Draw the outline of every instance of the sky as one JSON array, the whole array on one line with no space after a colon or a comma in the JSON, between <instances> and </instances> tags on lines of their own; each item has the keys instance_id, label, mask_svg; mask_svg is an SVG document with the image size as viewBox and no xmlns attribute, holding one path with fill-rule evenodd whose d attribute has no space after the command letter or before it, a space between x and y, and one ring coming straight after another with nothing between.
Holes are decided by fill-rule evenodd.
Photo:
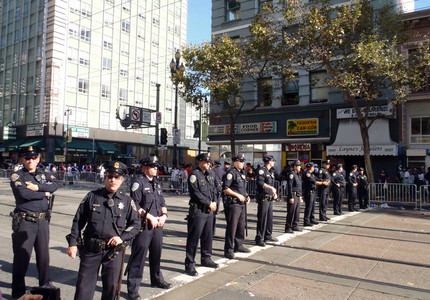
<instances>
[{"instance_id":1,"label":"sky","mask_svg":"<svg viewBox=\"0 0 430 300\"><path fill-rule=\"evenodd\" d=\"M187 44L195 44L200 43L204 41L210 41L211 37L211 0L188 0L188 21ZM415 10L430 9L430 0L415 0ZM414 1L412 0L405 0L408 1Z\"/></svg>"}]
</instances>

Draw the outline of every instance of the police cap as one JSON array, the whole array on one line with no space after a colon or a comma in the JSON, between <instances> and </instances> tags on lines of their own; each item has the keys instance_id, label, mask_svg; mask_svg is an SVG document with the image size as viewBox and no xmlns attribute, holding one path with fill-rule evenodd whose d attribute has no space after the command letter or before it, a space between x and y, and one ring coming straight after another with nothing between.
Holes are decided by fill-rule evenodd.
<instances>
[{"instance_id":1,"label":"police cap","mask_svg":"<svg viewBox=\"0 0 430 300\"><path fill-rule=\"evenodd\" d=\"M214 165L220 165L220 162L218 160L214 160Z\"/></svg>"},{"instance_id":2,"label":"police cap","mask_svg":"<svg viewBox=\"0 0 430 300\"><path fill-rule=\"evenodd\" d=\"M338 169L344 166L343 165L342 163L338 163L336 166L337 170Z\"/></svg>"},{"instance_id":3,"label":"police cap","mask_svg":"<svg viewBox=\"0 0 430 300\"><path fill-rule=\"evenodd\" d=\"M128 168L124 163L117 161L108 161L110 162L105 162L104 165L103 165L106 170L106 173L110 174L114 174L118 175L123 176L128 174Z\"/></svg>"},{"instance_id":4,"label":"police cap","mask_svg":"<svg viewBox=\"0 0 430 300\"><path fill-rule=\"evenodd\" d=\"M39 157L40 151L40 149L36 147L30 146L25 148L24 148L20 150L20 156L26 159L30 159Z\"/></svg>"},{"instance_id":5,"label":"police cap","mask_svg":"<svg viewBox=\"0 0 430 300\"><path fill-rule=\"evenodd\" d=\"M294 161L290 164L293 166L301 166L301 162L298 160Z\"/></svg>"},{"instance_id":6,"label":"police cap","mask_svg":"<svg viewBox=\"0 0 430 300\"><path fill-rule=\"evenodd\" d=\"M356 169L358 166L354 164L353 166L352 164L352 169Z\"/></svg>"},{"instance_id":7,"label":"police cap","mask_svg":"<svg viewBox=\"0 0 430 300\"><path fill-rule=\"evenodd\" d=\"M322 164L330 165L330 160L325 160L321 162L323 163Z\"/></svg>"},{"instance_id":8,"label":"police cap","mask_svg":"<svg viewBox=\"0 0 430 300\"><path fill-rule=\"evenodd\" d=\"M360 171L364 171L364 168L362 167L359 168Z\"/></svg>"},{"instance_id":9,"label":"police cap","mask_svg":"<svg viewBox=\"0 0 430 300\"><path fill-rule=\"evenodd\" d=\"M149 155L141 160L140 163L141 165L146 166L152 167L160 165L159 164L159 160L157 156L155 155Z\"/></svg>"},{"instance_id":10,"label":"police cap","mask_svg":"<svg viewBox=\"0 0 430 300\"><path fill-rule=\"evenodd\" d=\"M224 166L229 166L232 164L230 162L226 161L224 161Z\"/></svg>"},{"instance_id":11,"label":"police cap","mask_svg":"<svg viewBox=\"0 0 430 300\"><path fill-rule=\"evenodd\" d=\"M315 166L314 163L310 162L309 161L306 165L306 168L310 169L311 168Z\"/></svg>"},{"instance_id":12,"label":"police cap","mask_svg":"<svg viewBox=\"0 0 430 300\"><path fill-rule=\"evenodd\" d=\"M245 157L243 153L238 153L240 154L235 155L232 159L233 162L238 161L243 162L245 161Z\"/></svg>"},{"instance_id":13,"label":"police cap","mask_svg":"<svg viewBox=\"0 0 430 300\"><path fill-rule=\"evenodd\" d=\"M271 161L275 162L275 160L273 156L272 155L268 155L263 157L263 162L266 163L267 163Z\"/></svg>"},{"instance_id":14,"label":"police cap","mask_svg":"<svg viewBox=\"0 0 430 300\"><path fill-rule=\"evenodd\" d=\"M211 158L210 157L210 153L202 153L198 155L197 154L196 160L199 161L205 161L212 162Z\"/></svg>"}]
</instances>

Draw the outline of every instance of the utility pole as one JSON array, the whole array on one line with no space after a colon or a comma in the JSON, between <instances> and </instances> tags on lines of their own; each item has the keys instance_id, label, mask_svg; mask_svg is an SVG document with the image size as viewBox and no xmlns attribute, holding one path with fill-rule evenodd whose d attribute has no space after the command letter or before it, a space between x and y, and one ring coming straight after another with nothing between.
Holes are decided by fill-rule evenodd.
<instances>
[{"instance_id":1,"label":"utility pole","mask_svg":"<svg viewBox=\"0 0 430 300\"><path fill-rule=\"evenodd\" d=\"M159 125L158 120L156 120L155 135L155 145L154 150L155 148L155 154L158 155L159 136ZM160 113L159 112L160 94L160 87L161 85L157 83L156 86L156 114Z\"/></svg>"}]
</instances>

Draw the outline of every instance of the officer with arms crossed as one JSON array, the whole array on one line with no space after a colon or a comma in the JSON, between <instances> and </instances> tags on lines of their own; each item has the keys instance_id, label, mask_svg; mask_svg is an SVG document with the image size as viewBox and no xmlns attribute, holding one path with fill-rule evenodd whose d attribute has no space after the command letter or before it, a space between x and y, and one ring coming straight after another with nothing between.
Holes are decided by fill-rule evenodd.
<instances>
[{"instance_id":1,"label":"officer with arms crossed","mask_svg":"<svg viewBox=\"0 0 430 300\"><path fill-rule=\"evenodd\" d=\"M235 258L234 252L242 252L249 253L250 249L245 248L243 245L245 234L245 219L246 209L245 205L250 202L250 199L246 192L246 177L243 170L245 158L243 154L238 154L232 158L233 163L233 167L227 170L223 183L223 191L225 195L225 212L227 225L224 249L224 254L226 258L233 259Z\"/></svg>"},{"instance_id":2,"label":"officer with arms crossed","mask_svg":"<svg viewBox=\"0 0 430 300\"><path fill-rule=\"evenodd\" d=\"M314 213L316 198L316 185L322 185L322 181L317 181L314 174L315 168L313 162L306 163L307 170L302 174L303 187L305 207L304 220L304 226L307 227L312 226L318 224L315 218Z\"/></svg>"},{"instance_id":3,"label":"officer with arms crossed","mask_svg":"<svg viewBox=\"0 0 430 300\"><path fill-rule=\"evenodd\" d=\"M202 153L197 156L198 166L191 171L188 181L188 185L191 199L189 203L190 207L187 219L188 223L188 232L186 248L185 270L188 275L195 276L198 274L195 268L195 257L199 240L201 245L201 264L206 267L215 268L219 266L211 260L213 235L213 220L217 205L216 201L217 193L213 176L208 172L211 160L208 153Z\"/></svg>"},{"instance_id":4,"label":"officer with arms crossed","mask_svg":"<svg viewBox=\"0 0 430 300\"><path fill-rule=\"evenodd\" d=\"M319 204L319 220L322 221L327 221L331 219L327 216L327 211L328 201L330 189L331 180L331 176L329 172L330 164L330 160L326 160L322 162L322 168L319 170L318 175L318 180L323 183L322 184L318 186Z\"/></svg>"},{"instance_id":5,"label":"officer with arms crossed","mask_svg":"<svg viewBox=\"0 0 430 300\"><path fill-rule=\"evenodd\" d=\"M151 155L140 161L144 176L136 179L133 183L131 189L131 197L138 203L140 216L145 219L145 228L138 234L133 242L132 253L130 260L128 261L129 267L127 282L128 292L128 298L133 300L140 299L139 292L140 283L142 282L143 270L148 250L149 250L149 262L151 287L156 287L164 289L169 289L172 284L165 282L160 267L163 238L163 227L167 219L167 208L161 186L156 177L159 161L156 155Z\"/></svg>"},{"instance_id":6,"label":"officer with arms crossed","mask_svg":"<svg viewBox=\"0 0 430 300\"><path fill-rule=\"evenodd\" d=\"M37 266L39 277L39 285L43 287L53 287L51 281L49 267L49 237L50 203L48 199L59 188L59 184L54 175L38 168L40 160L39 150L31 146L20 151L21 161L24 167L11 175L11 180L10 184L15 198L16 208L11 214L13 218L12 225L13 232L12 237L13 252L14 252L12 275L12 298L20 298L26 292L25 277L28 268L33 246L35 250Z\"/></svg>"},{"instance_id":7,"label":"officer with arms crossed","mask_svg":"<svg viewBox=\"0 0 430 300\"><path fill-rule=\"evenodd\" d=\"M288 184L287 199L287 211L285 233L293 233L293 231L303 231L298 226L299 222L300 212L300 204L302 201L302 182L300 178L301 162L298 160L292 163L293 169L288 175L287 184Z\"/></svg>"},{"instance_id":8,"label":"officer with arms crossed","mask_svg":"<svg viewBox=\"0 0 430 300\"><path fill-rule=\"evenodd\" d=\"M343 170L343 166L340 162L338 165L337 163L337 170L335 170L332 174L333 199L333 205L334 215L341 215L342 213L342 208L343 192L346 185L346 181L342 172Z\"/></svg>"},{"instance_id":9,"label":"officer with arms crossed","mask_svg":"<svg viewBox=\"0 0 430 300\"><path fill-rule=\"evenodd\" d=\"M78 208L72 224L71 233L66 236L69 246L67 253L71 258L75 258L79 247L80 264L74 300L93 299L98 273L101 265L101 273L103 288L101 300L114 300L118 291L118 284L121 277L122 259L123 255L119 252L125 251L124 243L130 240L138 233L140 226L139 217L135 203L130 197L118 191L127 173L127 165L117 161L111 161L103 165L106 170L104 179L105 187L88 193ZM81 231L85 228L82 240Z\"/></svg>"},{"instance_id":10,"label":"officer with arms crossed","mask_svg":"<svg viewBox=\"0 0 430 300\"><path fill-rule=\"evenodd\" d=\"M350 212L356 211L355 207L354 209L356 198L357 200L357 189L358 183L356 173L358 168L357 165L353 165L348 177L348 208Z\"/></svg>"},{"instance_id":11,"label":"officer with arms crossed","mask_svg":"<svg viewBox=\"0 0 430 300\"><path fill-rule=\"evenodd\" d=\"M255 241L257 246L266 246L265 241L275 242L279 239L272 237L273 223L273 200L276 200L278 197L276 189L274 186L274 170L275 160L273 156L269 155L263 158L264 166L258 170L257 177L257 192L256 197L258 205L257 216L257 225Z\"/></svg>"}]
</instances>

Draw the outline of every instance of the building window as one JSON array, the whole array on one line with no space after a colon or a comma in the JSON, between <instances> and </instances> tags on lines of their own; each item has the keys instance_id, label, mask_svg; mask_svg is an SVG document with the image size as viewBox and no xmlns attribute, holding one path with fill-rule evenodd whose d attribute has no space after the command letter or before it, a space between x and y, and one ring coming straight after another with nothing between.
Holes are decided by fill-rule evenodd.
<instances>
[{"instance_id":1,"label":"building window","mask_svg":"<svg viewBox=\"0 0 430 300\"><path fill-rule=\"evenodd\" d=\"M135 105L142 106L143 104L143 95L140 93L136 93L135 98Z\"/></svg>"},{"instance_id":2,"label":"building window","mask_svg":"<svg viewBox=\"0 0 430 300\"><path fill-rule=\"evenodd\" d=\"M143 81L144 72L143 69L136 69L136 80L141 81Z\"/></svg>"},{"instance_id":3,"label":"building window","mask_svg":"<svg viewBox=\"0 0 430 300\"><path fill-rule=\"evenodd\" d=\"M316 72L312 72L309 74L310 78L310 95L311 93L310 103L315 103L328 102L328 95L329 89L327 85L326 86L327 74L325 71L318 71Z\"/></svg>"},{"instance_id":4,"label":"building window","mask_svg":"<svg viewBox=\"0 0 430 300\"><path fill-rule=\"evenodd\" d=\"M122 23L122 31L128 33L130 33L130 23L127 21L123 20Z\"/></svg>"},{"instance_id":5,"label":"building window","mask_svg":"<svg viewBox=\"0 0 430 300\"><path fill-rule=\"evenodd\" d=\"M80 1L70 1L70 3L69 8L71 12L78 14L80 14Z\"/></svg>"},{"instance_id":6,"label":"building window","mask_svg":"<svg viewBox=\"0 0 430 300\"><path fill-rule=\"evenodd\" d=\"M67 90L71 92L76 92L77 90L77 78L75 77L68 76L67 79Z\"/></svg>"},{"instance_id":7,"label":"building window","mask_svg":"<svg viewBox=\"0 0 430 300\"><path fill-rule=\"evenodd\" d=\"M70 47L68 49L68 61L73 62L77 62L78 58L78 49Z\"/></svg>"},{"instance_id":8,"label":"building window","mask_svg":"<svg viewBox=\"0 0 430 300\"><path fill-rule=\"evenodd\" d=\"M80 51L80 64L84 65L89 66L90 63L89 60L90 55L89 52L84 51Z\"/></svg>"},{"instance_id":9,"label":"building window","mask_svg":"<svg viewBox=\"0 0 430 300\"><path fill-rule=\"evenodd\" d=\"M158 15L154 15L152 21L153 25L157 27L161 26L160 25L160 17Z\"/></svg>"},{"instance_id":10,"label":"building window","mask_svg":"<svg viewBox=\"0 0 430 300\"><path fill-rule=\"evenodd\" d=\"M28 51L23 51L21 54L21 64L26 64L27 62L28 57L27 52Z\"/></svg>"},{"instance_id":11,"label":"building window","mask_svg":"<svg viewBox=\"0 0 430 300\"><path fill-rule=\"evenodd\" d=\"M114 0L105 0L105 2L111 5L114 5Z\"/></svg>"},{"instance_id":12,"label":"building window","mask_svg":"<svg viewBox=\"0 0 430 300\"><path fill-rule=\"evenodd\" d=\"M128 91L125 89L120 88L119 95L119 101L127 102L126 101L128 100Z\"/></svg>"},{"instance_id":13,"label":"building window","mask_svg":"<svg viewBox=\"0 0 430 300\"><path fill-rule=\"evenodd\" d=\"M430 143L430 117L412 117L411 120L411 131L410 138L411 144L422 143Z\"/></svg>"},{"instance_id":14,"label":"building window","mask_svg":"<svg viewBox=\"0 0 430 300\"><path fill-rule=\"evenodd\" d=\"M298 76L296 73L295 78L287 80L284 80L282 84L282 92L281 105L294 105L299 104L299 81Z\"/></svg>"},{"instance_id":15,"label":"building window","mask_svg":"<svg viewBox=\"0 0 430 300\"><path fill-rule=\"evenodd\" d=\"M15 43L20 41L20 30L16 30L15 32L14 41Z\"/></svg>"},{"instance_id":16,"label":"building window","mask_svg":"<svg viewBox=\"0 0 430 300\"><path fill-rule=\"evenodd\" d=\"M121 53L127 55L129 55L129 43L125 42L122 41L121 44Z\"/></svg>"},{"instance_id":17,"label":"building window","mask_svg":"<svg viewBox=\"0 0 430 300\"><path fill-rule=\"evenodd\" d=\"M236 0L225 0L225 21L231 21L240 19L240 8L241 6L240 1Z\"/></svg>"},{"instance_id":18,"label":"building window","mask_svg":"<svg viewBox=\"0 0 430 300\"><path fill-rule=\"evenodd\" d=\"M111 94L110 87L108 84L102 84L101 87L101 97L104 98L110 99L111 98Z\"/></svg>"},{"instance_id":19,"label":"building window","mask_svg":"<svg viewBox=\"0 0 430 300\"><path fill-rule=\"evenodd\" d=\"M261 12L266 9L272 9L273 7L273 0L259 0L258 6L259 12Z\"/></svg>"},{"instance_id":20,"label":"building window","mask_svg":"<svg viewBox=\"0 0 430 300\"><path fill-rule=\"evenodd\" d=\"M129 12L130 12L130 0L123 0L122 7L124 11Z\"/></svg>"},{"instance_id":21,"label":"building window","mask_svg":"<svg viewBox=\"0 0 430 300\"><path fill-rule=\"evenodd\" d=\"M83 1L81 11L81 15L87 17L91 17L92 13L92 8L91 4L87 3L84 3Z\"/></svg>"},{"instance_id":22,"label":"building window","mask_svg":"<svg viewBox=\"0 0 430 300\"><path fill-rule=\"evenodd\" d=\"M139 27L138 29L137 27L137 35L139 39L144 40L145 40L145 34L144 36L145 31L144 28Z\"/></svg>"},{"instance_id":23,"label":"building window","mask_svg":"<svg viewBox=\"0 0 430 300\"><path fill-rule=\"evenodd\" d=\"M138 17L144 20L146 19L145 9L144 8L139 6L138 11Z\"/></svg>"},{"instance_id":24,"label":"building window","mask_svg":"<svg viewBox=\"0 0 430 300\"><path fill-rule=\"evenodd\" d=\"M100 127L103 129L109 129L110 123L110 113L108 112L101 112L100 115Z\"/></svg>"},{"instance_id":25,"label":"building window","mask_svg":"<svg viewBox=\"0 0 430 300\"><path fill-rule=\"evenodd\" d=\"M113 48L112 37L106 36L104 36L104 48L111 50Z\"/></svg>"},{"instance_id":26,"label":"building window","mask_svg":"<svg viewBox=\"0 0 430 300\"><path fill-rule=\"evenodd\" d=\"M89 84L88 80L83 79L79 79L78 91L82 93L88 93Z\"/></svg>"},{"instance_id":27,"label":"building window","mask_svg":"<svg viewBox=\"0 0 430 300\"><path fill-rule=\"evenodd\" d=\"M77 24L71 23L69 25L69 36L72 37L78 38L79 36L79 26Z\"/></svg>"},{"instance_id":28,"label":"building window","mask_svg":"<svg viewBox=\"0 0 430 300\"><path fill-rule=\"evenodd\" d=\"M112 66L112 60L108 58L103 58L102 65L102 69L105 70L111 70Z\"/></svg>"},{"instance_id":29,"label":"building window","mask_svg":"<svg viewBox=\"0 0 430 300\"><path fill-rule=\"evenodd\" d=\"M91 40L90 30L84 27L82 27L80 32L81 32L80 36L81 40L87 41L87 42Z\"/></svg>"},{"instance_id":30,"label":"building window","mask_svg":"<svg viewBox=\"0 0 430 300\"><path fill-rule=\"evenodd\" d=\"M104 15L104 24L107 26L112 27L113 23L113 15L109 13L105 12Z\"/></svg>"},{"instance_id":31,"label":"building window","mask_svg":"<svg viewBox=\"0 0 430 300\"><path fill-rule=\"evenodd\" d=\"M43 21L39 21L37 25L37 34L39 35L43 34L43 26L44 28L43 23Z\"/></svg>"},{"instance_id":32,"label":"building window","mask_svg":"<svg viewBox=\"0 0 430 300\"><path fill-rule=\"evenodd\" d=\"M272 78L270 77L265 77L267 78L262 78L257 80L257 89L258 99L260 104L259 105L260 107L271 106L272 104Z\"/></svg>"},{"instance_id":33,"label":"building window","mask_svg":"<svg viewBox=\"0 0 430 300\"><path fill-rule=\"evenodd\" d=\"M143 61L144 59L144 49L141 48L137 48L137 54L136 52L137 60L139 61Z\"/></svg>"},{"instance_id":34,"label":"building window","mask_svg":"<svg viewBox=\"0 0 430 300\"><path fill-rule=\"evenodd\" d=\"M128 65L126 64L121 64L120 67L120 76L127 77L128 77L128 73L129 73L128 69Z\"/></svg>"}]
</instances>

